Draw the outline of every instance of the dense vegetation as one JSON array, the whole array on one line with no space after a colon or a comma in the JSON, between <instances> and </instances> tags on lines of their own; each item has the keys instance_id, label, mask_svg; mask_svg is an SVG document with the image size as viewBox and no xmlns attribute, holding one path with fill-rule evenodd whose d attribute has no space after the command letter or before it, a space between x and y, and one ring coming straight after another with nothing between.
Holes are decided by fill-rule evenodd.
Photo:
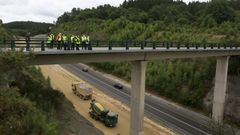
<instances>
[{"instance_id":1,"label":"dense vegetation","mask_svg":"<svg viewBox=\"0 0 240 135\"><path fill-rule=\"evenodd\" d=\"M64 32L67 34L78 34L81 32L89 32L92 38L92 39L107 40L134 40L167 41L194 42L224 42L240 44L240 1L236 0L213 0L210 2L191 2L187 4L181 1L165 0L129 0L124 2L118 7L114 7L109 5L105 5L90 9L85 9L73 8L71 12L67 12L58 18L57 25L52 32ZM208 91L211 89L215 71L215 59L188 59L184 60L175 60L153 61L149 62L147 70L147 80L146 84L148 88L158 94L174 100L186 105L198 108L202 108L203 99ZM92 64L97 68L129 80L130 78L130 64L126 62L116 62L112 63L108 63ZM235 74L240 72L238 59L231 62L230 73Z\"/></svg>"},{"instance_id":2,"label":"dense vegetation","mask_svg":"<svg viewBox=\"0 0 240 135\"><path fill-rule=\"evenodd\" d=\"M10 32L8 32L3 26L1 18L0 21L0 39L4 37L9 37L10 36Z\"/></svg>"},{"instance_id":3,"label":"dense vegetation","mask_svg":"<svg viewBox=\"0 0 240 135\"><path fill-rule=\"evenodd\" d=\"M54 25L49 23L32 22L30 21L26 22L22 21L18 21L16 22L12 22L4 24L5 27L15 35L21 36L25 36L27 32L30 32L32 36L33 35L44 34L48 32L49 31L49 27L51 27Z\"/></svg>"},{"instance_id":4,"label":"dense vegetation","mask_svg":"<svg viewBox=\"0 0 240 135\"><path fill-rule=\"evenodd\" d=\"M60 101L63 100L63 95L57 91L56 91L51 88L49 80L45 80L40 71L40 70L34 67L27 66L26 62L25 62L28 58L20 52L1 52L0 55L0 135L24 135L28 134L49 135L59 135L60 126L54 115L56 109L59 105Z\"/></svg>"},{"instance_id":5,"label":"dense vegetation","mask_svg":"<svg viewBox=\"0 0 240 135\"><path fill-rule=\"evenodd\" d=\"M240 20L239 1L231 0L233 1L215 0L209 3L192 2L187 5L183 2L179 1L165 0L129 0L131 1L126 1L119 7L113 7L109 5L105 5L90 9L85 9L73 8L70 13L67 12L58 18L57 23L58 27L57 31L63 31L68 33L81 32L90 32L93 38L120 40L119 39L159 40L183 41L216 42L231 41L240 42L239 35L240 24L238 23Z\"/></svg>"}]
</instances>

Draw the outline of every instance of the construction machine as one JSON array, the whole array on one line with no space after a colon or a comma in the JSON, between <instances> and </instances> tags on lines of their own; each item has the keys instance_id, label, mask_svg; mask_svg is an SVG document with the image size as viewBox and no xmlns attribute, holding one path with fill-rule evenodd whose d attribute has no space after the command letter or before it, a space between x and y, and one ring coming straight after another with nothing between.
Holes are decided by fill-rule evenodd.
<instances>
[{"instance_id":1,"label":"construction machine","mask_svg":"<svg viewBox=\"0 0 240 135\"><path fill-rule=\"evenodd\" d=\"M94 119L99 120L105 124L105 126L110 127L115 127L118 121L118 114L114 112L109 111L109 109L104 107L100 103L96 102L97 101L93 99L90 104L90 113L89 111L90 116Z\"/></svg>"},{"instance_id":2,"label":"construction machine","mask_svg":"<svg viewBox=\"0 0 240 135\"><path fill-rule=\"evenodd\" d=\"M92 94L93 94L92 88L87 85L87 84L80 82L75 82L73 83L72 84L72 90L74 94L78 96L82 99L84 100L88 100L92 98Z\"/></svg>"}]
</instances>

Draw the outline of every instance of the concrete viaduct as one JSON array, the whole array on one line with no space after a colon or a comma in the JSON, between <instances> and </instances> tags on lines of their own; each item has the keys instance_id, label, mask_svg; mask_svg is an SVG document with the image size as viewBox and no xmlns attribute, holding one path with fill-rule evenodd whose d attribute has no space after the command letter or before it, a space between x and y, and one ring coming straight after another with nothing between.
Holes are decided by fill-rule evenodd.
<instances>
[{"instance_id":1,"label":"concrete viaduct","mask_svg":"<svg viewBox=\"0 0 240 135\"><path fill-rule=\"evenodd\" d=\"M147 61L151 60L174 59L185 58L208 57L216 57L217 61L216 68L214 95L213 106L212 117L215 121L222 122L223 118L226 91L227 83L228 61L230 56L240 55L240 50L236 49L232 50L232 49L217 50L219 49L211 50L181 50L174 49L170 50L131 50L125 51L121 50L103 51L79 51L81 52L73 51L56 51L46 52L48 51L40 52L35 52L34 59L30 60L29 63L34 65L51 64L58 64L81 63L95 62L124 61L130 61L132 64L131 83L132 87L131 96L131 112L130 135L142 135L143 133L144 102L145 84L145 76Z\"/></svg>"},{"instance_id":2,"label":"concrete viaduct","mask_svg":"<svg viewBox=\"0 0 240 135\"><path fill-rule=\"evenodd\" d=\"M150 60L175 59L189 58L212 57L216 57L217 61L216 68L214 94L212 116L213 119L218 122L222 122L223 119L227 82L228 64L230 56L235 56L240 55L240 49L237 47L215 44L216 45L210 44L209 46L196 44L189 46L189 44L182 46L182 44L155 43L151 42L149 47L146 42L138 44L133 42L130 44L125 43L114 48L110 41L109 44L105 46L101 46L98 41L95 46L93 45L90 50L83 51L67 50L56 50L56 48L52 49L45 49L44 41L42 41L38 47L34 52L34 58L29 60L29 63L33 65L61 64L83 63L96 62L124 61L130 61L132 64L131 83L132 87L131 96L131 114L130 131L130 135L142 135L143 133L144 102L145 86L145 75L147 63ZM11 40L11 47L5 49L15 50L16 45ZM29 49L30 45L28 45L26 51L24 51L25 54L29 54Z\"/></svg>"}]
</instances>

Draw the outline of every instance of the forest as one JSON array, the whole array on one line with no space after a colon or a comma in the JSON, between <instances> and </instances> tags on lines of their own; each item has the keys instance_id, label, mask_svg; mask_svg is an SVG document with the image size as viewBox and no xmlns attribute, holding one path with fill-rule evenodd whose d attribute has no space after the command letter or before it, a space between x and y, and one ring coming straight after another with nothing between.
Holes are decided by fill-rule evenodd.
<instances>
[{"instance_id":1,"label":"forest","mask_svg":"<svg viewBox=\"0 0 240 135\"><path fill-rule=\"evenodd\" d=\"M206 42L233 43L239 45L240 41L240 0L213 0L209 2L191 2L187 4L179 0L175 1L171 0L125 0L119 7L115 7L108 5L104 5L89 9L72 8L71 12L66 12L58 18L56 25L53 30L52 33L62 32L69 34L79 34L82 32L89 32L92 40L136 40L159 41L195 42L205 43ZM152 61L148 63L147 71L146 86L149 91L184 105L203 110L203 100L207 93L213 88L213 84L215 72L215 66L216 62L214 58L206 59L194 59L174 60ZM126 62L107 62L105 63L93 63L91 65L100 70L113 74L129 81L130 79L130 63ZM239 58L232 58L230 62L229 74L240 76Z\"/></svg>"},{"instance_id":2,"label":"forest","mask_svg":"<svg viewBox=\"0 0 240 135\"><path fill-rule=\"evenodd\" d=\"M114 7L110 5L102 5L95 8L87 9L73 8L70 12L66 12L58 18L54 32L59 31L63 31L66 33L73 33L90 32L92 39L131 40L137 39L142 40L159 40L182 41L216 42L234 42L239 43L239 34L240 24L238 23L240 20L240 2L237 0L213 0L209 2L191 2L187 4L180 0L175 1L171 0L126 0L118 7ZM48 33L49 27L53 27L53 24L46 23L28 22L19 21L17 22L12 22L4 24L0 20L0 26L1 34L6 33L3 30L2 26L13 32L23 35L27 31L31 32L33 35L37 34Z\"/></svg>"},{"instance_id":3,"label":"forest","mask_svg":"<svg viewBox=\"0 0 240 135\"><path fill-rule=\"evenodd\" d=\"M35 22L27 21L28 22L24 21L15 21L17 22L12 22L4 24L3 25L7 30L8 28L8 31L14 35L21 36L25 36L27 32L30 32L32 36L33 35L44 34L48 32L49 32L49 27L52 27L53 25L54 24L46 23Z\"/></svg>"},{"instance_id":4,"label":"forest","mask_svg":"<svg viewBox=\"0 0 240 135\"><path fill-rule=\"evenodd\" d=\"M141 40L167 40L174 41L217 42L240 42L239 36L240 22L240 4L238 0L232 0L228 1L224 0L213 0L209 3L201 2L192 2L188 4L181 1L163 0L131 0L127 1L124 1L120 7L115 7L108 5L98 6L97 8L87 9L73 8L71 12L66 12L58 18L57 25L57 31L63 31L67 33L71 33L90 32L93 39L130 40L136 39Z\"/></svg>"}]
</instances>

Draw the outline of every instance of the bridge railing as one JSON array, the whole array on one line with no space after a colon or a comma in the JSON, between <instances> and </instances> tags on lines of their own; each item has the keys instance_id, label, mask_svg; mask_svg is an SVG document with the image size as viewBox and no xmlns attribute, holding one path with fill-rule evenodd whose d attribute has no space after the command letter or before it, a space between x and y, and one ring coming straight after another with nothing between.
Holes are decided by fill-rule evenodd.
<instances>
[{"instance_id":1,"label":"bridge railing","mask_svg":"<svg viewBox=\"0 0 240 135\"><path fill-rule=\"evenodd\" d=\"M46 44L46 39L32 39L28 41L21 39L2 39L0 42L0 48L5 49L9 49L13 50L18 49L16 50L22 49L26 49L26 51L29 51L30 49L39 48L45 48ZM44 51L44 50L45 49L41 50Z\"/></svg>"},{"instance_id":2,"label":"bridge railing","mask_svg":"<svg viewBox=\"0 0 240 135\"><path fill-rule=\"evenodd\" d=\"M109 50L111 50L117 48L123 48L127 50L134 48L141 49L141 50L146 49L195 49L236 49L240 46L238 44L234 44L234 43L230 44L222 43L207 43L187 42L179 42L159 41L140 41L132 40L112 41L106 41L94 40L89 43L88 50L92 50L93 46L95 48L105 48ZM12 40L1 38L0 43L0 48L10 49L13 50L18 49L22 49L28 51L33 50L36 48L40 48L41 51L45 51L45 48L49 48L49 46L47 43L47 39L37 38L32 38L31 40L27 41L23 39L18 40L16 39L10 39ZM70 50L71 48L72 43L69 41L65 43L61 43L62 48L65 50ZM53 48L57 48L58 43L54 42Z\"/></svg>"}]
</instances>

